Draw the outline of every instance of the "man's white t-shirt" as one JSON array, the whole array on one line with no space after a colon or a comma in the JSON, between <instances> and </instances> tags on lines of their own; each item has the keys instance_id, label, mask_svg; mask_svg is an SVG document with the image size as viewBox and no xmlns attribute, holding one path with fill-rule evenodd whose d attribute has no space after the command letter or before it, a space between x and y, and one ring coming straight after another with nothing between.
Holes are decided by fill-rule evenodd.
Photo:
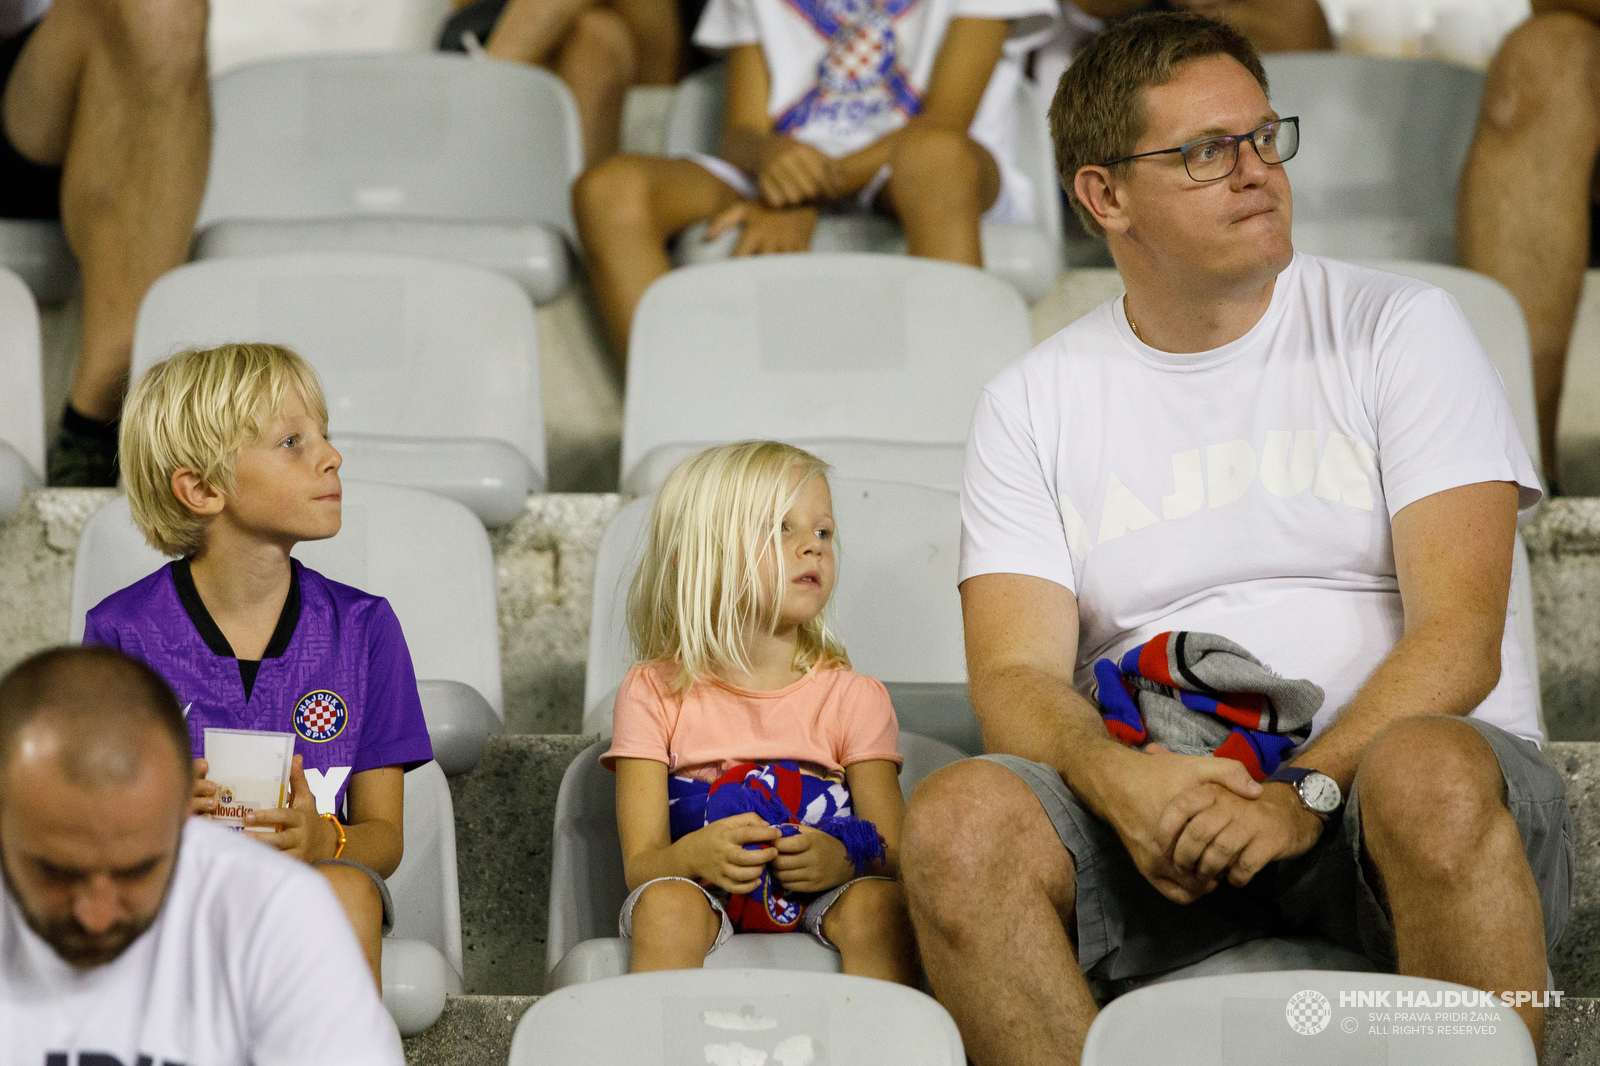
<instances>
[{"instance_id":1,"label":"man's white t-shirt","mask_svg":"<svg viewBox=\"0 0 1600 1066\"><path fill-rule=\"evenodd\" d=\"M404 1061L398 1032L381 1003L354 934L324 878L309 867L256 841L193 817L185 825L179 860L160 917L118 959L82 973L64 962L26 924L9 890L0 901L0 1061L28 1066L278 1066L401 1066Z\"/></svg>"},{"instance_id":2,"label":"man's white t-shirt","mask_svg":"<svg viewBox=\"0 0 1600 1066\"><path fill-rule=\"evenodd\" d=\"M760 43L770 79L769 112L775 128L836 158L861 149L903 126L911 115L919 113L940 45L953 18L1013 19L1010 41L989 82L969 132L995 159L1018 204L1032 204L1026 178L1014 167L1017 120L1015 102L1025 53L1048 35L1060 10L1053 0L709 0L693 37L702 48L718 50Z\"/></svg>"},{"instance_id":3,"label":"man's white t-shirt","mask_svg":"<svg viewBox=\"0 0 1600 1066\"><path fill-rule=\"evenodd\" d=\"M1076 686L1092 695L1092 664L1169 630L1209 631L1231 638L1285 677L1310 679L1326 691L1313 736L1337 716L1402 635L1403 617L1391 540L1391 518L1410 503L1449 488L1489 481L1517 482L1522 510L1538 502L1541 490L1499 379L1453 297L1412 279L1299 254L1277 279L1267 312L1244 337L1212 352L1182 355L1160 352L1135 338L1118 297L1069 326L1000 373L981 394L969 440L962 497L963 534L959 578L1011 572L1054 581L1076 594L1080 620ZM1509 605L1499 684L1472 715L1539 744L1538 712Z\"/></svg>"}]
</instances>

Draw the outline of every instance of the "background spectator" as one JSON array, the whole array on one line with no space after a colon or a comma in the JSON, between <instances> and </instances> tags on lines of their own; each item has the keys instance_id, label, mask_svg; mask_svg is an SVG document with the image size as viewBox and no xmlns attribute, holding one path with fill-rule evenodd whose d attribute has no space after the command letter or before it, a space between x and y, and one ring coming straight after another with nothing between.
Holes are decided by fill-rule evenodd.
<instances>
[{"instance_id":1,"label":"background spectator","mask_svg":"<svg viewBox=\"0 0 1600 1066\"><path fill-rule=\"evenodd\" d=\"M210 118L205 49L207 0L6 0L0 0L0 218L60 218L83 275L82 341L68 405L47 462L51 485L102 486L116 484L116 424L129 368L135 319L143 294L157 277L186 260L209 165Z\"/></svg>"},{"instance_id":2,"label":"background spectator","mask_svg":"<svg viewBox=\"0 0 1600 1066\"><path fill-rule=\"evenodd\" d=\"M587 166L613 155L620 146L622 114L625 92L631 85L671 85L677 80L685 51L679 6L671 0L481 0L463 5L441 33L440 48L464 51L463 32L472 32L494 58L542 66L558 74L571 90L578 108Z\"/></svg>"},{"instance_id":3,"label":"background spectator","mask_svg":"<svg viewBox=\"0 0 1600 1066\"><path fill-rule=\"evenodd\" d=\"M1534 16L1509 35L1490 66L1477 131L1462 175L1458 201L1457 250L1460 264L1498 279L1514 293L1527 319L1546 479L1553 482L1557 473L1557 426L1566 357L1587 265L1595 265L1593 180L1600 133L1600 0L1533 0Z\"/></svg>"}]
</instances>

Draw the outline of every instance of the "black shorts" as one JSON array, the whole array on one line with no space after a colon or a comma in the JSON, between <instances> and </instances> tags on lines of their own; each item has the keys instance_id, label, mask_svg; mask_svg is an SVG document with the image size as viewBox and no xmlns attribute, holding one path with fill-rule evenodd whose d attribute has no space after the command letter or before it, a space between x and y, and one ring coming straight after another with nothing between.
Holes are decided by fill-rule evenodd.
<instances>
[{"instance_id":1,"label":"black shorts","mask_svg":"<svg viewBox=\"0 0 1600 1066\"><path fill-rule=\"evenodd\" d=\"M19 153L6 134L0 121L0 218L53 220L60 218L60 192L61 168L36 164ZM0 39L0 95L4 90L23 48L38 23L35 22L12 36Z\"/></svg>"}]
</instances>

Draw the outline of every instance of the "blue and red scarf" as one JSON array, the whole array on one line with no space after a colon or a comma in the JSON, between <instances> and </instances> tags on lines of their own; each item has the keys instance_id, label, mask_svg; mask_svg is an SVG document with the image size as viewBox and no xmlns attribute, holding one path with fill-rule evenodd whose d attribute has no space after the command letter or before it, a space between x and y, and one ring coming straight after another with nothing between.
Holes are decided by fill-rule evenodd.
<instances>
[{"instance_id":1,"label":"blue and red scarf","mask_svg":"<svg viewBox=\"0 0 1600 1066\"><path fill-rule=\"evenodd\" d=\"M857 871L863 874L885 858L885 844L872 823L852 816L849 792L842 783L801 773L796 762L785 761L766 764L744 763L733 766L711 783L680 776L669 777L669 830L673 842L715 821L745 813L756 813L787 836L798 835L800 825L809 825L840 840ZM770 869L764 869L759 887L747 895L733 895L725 907L735 929L741 932L790 932L798 927L805 905L813 896L785 891ZM757 850L770 845L752 844L746 849Z\"/></svg>"}]
</instances>

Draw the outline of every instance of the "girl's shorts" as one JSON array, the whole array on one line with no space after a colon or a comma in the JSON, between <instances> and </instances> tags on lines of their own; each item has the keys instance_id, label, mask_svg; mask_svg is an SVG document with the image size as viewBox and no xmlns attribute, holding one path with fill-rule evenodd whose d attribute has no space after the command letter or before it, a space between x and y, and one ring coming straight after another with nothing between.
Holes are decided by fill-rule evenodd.
<instances>
[{"instance_id":1,"label":"girl's shorts","mask_svg":"<svg viewBox=\"0 0 1600 1066\"><path fill-rule=\"evenodd\" d=\"M708 888L690 879L675 877L664 877L650 880L633 891L623 903L619 917L619 935L625 939L632 939L632 915L638 900L645 889L654 884L667 881L682 881L701 890L720 920L720 928L716 939L707 954L722 946L735 933L724 904L729 894L722 889ZM883 876L871 875L851 880L820 895L805 905L801 917L800 926L826 947L837 950L822 932L823 920L829 908L852 886L865 880L894 880Z\"/></svg>"}]
</instances>

